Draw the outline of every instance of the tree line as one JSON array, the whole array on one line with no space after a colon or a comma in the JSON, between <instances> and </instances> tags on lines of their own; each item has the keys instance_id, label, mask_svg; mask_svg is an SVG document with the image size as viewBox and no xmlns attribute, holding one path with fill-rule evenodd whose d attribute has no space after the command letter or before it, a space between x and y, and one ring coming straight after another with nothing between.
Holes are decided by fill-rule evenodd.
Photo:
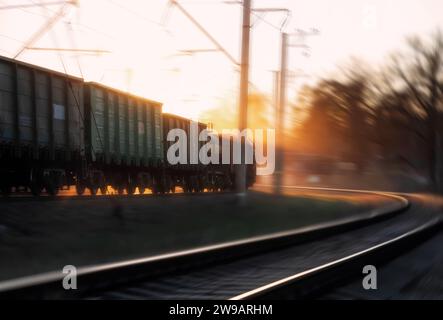
<instances>
[{"instance_id":1,"label":"tree line","mask_svg":"<svg viewBox=\"0 0 443 320\"><path fill-rule=\"evenodd\" d=\"M404 48L391 54L381 66L374 68L366 66L364 62L354 58L336 73L302 89L296 104L298 110L303 110L305 114L302 121L295 127L294 142L297 151L301 152L326 156L355 164L356 169L360 172L376 167L382 170L400 170L426 177L433 188L442 192L443 142L443 35L440 29L430 35L422 37L414 36L407 38Z\"/></svg>"}]
</instances>

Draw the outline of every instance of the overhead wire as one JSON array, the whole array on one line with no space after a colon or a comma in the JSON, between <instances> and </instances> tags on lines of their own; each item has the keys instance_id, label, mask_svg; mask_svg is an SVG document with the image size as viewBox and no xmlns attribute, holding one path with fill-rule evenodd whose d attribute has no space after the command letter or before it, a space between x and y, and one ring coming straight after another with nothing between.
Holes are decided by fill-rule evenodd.
<instances>
[{"instance_id":1,"label":"overhead wire","mask_svg":"<svg viewBox=\"0 0 443 320\"><path fill-rule=\"evenodd\" d=\"M75 104L79 113L79 115L83 123L83 126L85 126L85 118L83 113L81 110L79 99L77 97L75 92L71 81L67 80L67 84L70 90L75 102ZM94 112L91 112L94 123L97 133L100 144L101 147L103 151L105 150L103 141L102 140L100 132L98 128L98 125ZM57 51L63 69L66 76L66 77L70 77L65 63L63 58L63 54L59 51ZM50 33L55 46L56 47L58 48L59 46L58 40L55 33L54 32L51 28ZM91 143L91 148L93 153L95 153L93 145ZM79 131L79 134L81 134L81 131Z\"/></svg>"}]
</instances>

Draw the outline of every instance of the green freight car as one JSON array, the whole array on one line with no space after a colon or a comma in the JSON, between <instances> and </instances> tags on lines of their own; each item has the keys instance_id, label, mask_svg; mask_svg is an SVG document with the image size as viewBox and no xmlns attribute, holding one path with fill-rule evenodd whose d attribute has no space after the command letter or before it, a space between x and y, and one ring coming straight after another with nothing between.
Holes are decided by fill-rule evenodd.
<instances>
[{"instance_id":1,"label":"green freight car","mask_svg":"<svg viewBox=\"0 0 443 320\"><path fill-rule=\"evenodd\" d=\"M104 193L106 186L110 185L121 193L125 188L128 193L133 193L136 187L143 189L152 187L154 174L163 163L163 154L162 141L163 137L161 120L162 104L157 102L136 96L96 83L84 83L84 103L86 112L85 123L85 134L86 156L92 168L79 182L78 190L81 194L87 186L94 194L100 188Z\"/></svg>"},{"instance_id":2,"label":"green freight car","mask_svg":"<svg viewBox=\"0 0 443 320\"><path fill-rule=\"evenodd\" d=\"M204 166L198 163L194 163L191 160L191 146L193 138L198 141L195 146L198 152L204 144L204 142L197 139L202 131L207 129L207 125L203 123L199 123L193 122L189 119L177 115L169 114L163 114L162 120L164 131L164 158L167 159L167 150L177 141L167 141L167 133L174 129L180 129L184 131L188 139L186 145L187 149L186 154L187 156L186 163L182 164L182 163L167 166L166 180L164 183L166 191L174 191L176 186L180 187L186 192L200 192L206 189L210 189L215 186L209 182L213 180L213 170L210 170L215 166ZM191 125L195 126L195 132L191 132ZM196 137L192 137L194 133L198 133ZM194 162L198 155L198 153L194 158Z\"/></svg>"},{"instance_id":3,"label":"green freight car","mask_svg":"<svg viewBox=\"0 0 443 320\"><path fill-rule=\"evenodd\" d=\"M183 164L169 164L165 155L171 143L166 138L169 130L180 128L190 136L190 120L179 116L162 114L162 104L96 83L86 82L82 79L0 56L0 190L3 194L28 190L37 195L44 191L53 196L60 190L75 186L78 194L83 194L87 188L93 196L100 190L102 194L107 194L110 186L119 193L133 194L137 190L142 194L148 187L154 193L174 192L176 187L180 187L186 192L225 190L232 187L234 179L232 165L205 165L188 161ZM207 127L200 122L197 127L199 133ZM199 142L198 149L202 146L203 142Z\"/></svg>"},{"instance_id":4,"label":"green freight car","mask_svg":"<svg viewBox=\"0 0 443 320\"><path fill-rule=\"evenodd\" d=\"M61 185L69 185L74 183L74 177L84 150L83 127L83 80L60 73L2 57L0 59L0 190L7 195L13 188L18 189L23 186L29 187L34 194L38 194L44 189L51 194L55 194Z\"/></svg>"}]
</instances>

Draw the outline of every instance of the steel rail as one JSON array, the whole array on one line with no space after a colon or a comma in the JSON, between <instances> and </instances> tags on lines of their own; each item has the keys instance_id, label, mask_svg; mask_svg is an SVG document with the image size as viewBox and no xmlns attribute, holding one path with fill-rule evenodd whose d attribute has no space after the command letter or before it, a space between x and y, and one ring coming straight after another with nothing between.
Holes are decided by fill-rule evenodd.
<instances>
[{"instance_id":1,"label":"steel rail","mask_svg":"<svg viewBox=\"0 0 443 320\"><path fill-rule=\"evenodd\" d=\"M403 234L392 239L366 249L347 256L316 267L273 282L231 298L229 300L251 300L285 298L302 298L312 296L330 286L341 278L351 276L350 271L355 275L357 271L361 272L361 266L370 261L372 262L387 260L386 254L388 251L397 255L404 250L406 246L417 244L418 240L425 239L441 226L443 221L439 216Z\"/></svg>"},{"instance_id":2,"label":"steel rail","mask_svg":"<svg viewBox=\"0 0 443 320\"><path fill-rule=\"evenodd\" d=\"M42 298L75 298L86 292L142 278L154 277L172 272L182 271L254 255L276 249L294 245L351 230L389 218L408 209L410 205L409 200L403 197L387 193L371 191L332 189L321 188L321 191L326 191L350 193L361 193L377 195L396 200L396 202L386 206L375 208L363 214L288 231L281 232L192 249L125 261L88 266L78 269L77 276L77 281L84 289L66 291L62 287L62 280L65 275L61 271L57 271L8 280L0 282L0 298Z\"/></svg>"}]
</instances>

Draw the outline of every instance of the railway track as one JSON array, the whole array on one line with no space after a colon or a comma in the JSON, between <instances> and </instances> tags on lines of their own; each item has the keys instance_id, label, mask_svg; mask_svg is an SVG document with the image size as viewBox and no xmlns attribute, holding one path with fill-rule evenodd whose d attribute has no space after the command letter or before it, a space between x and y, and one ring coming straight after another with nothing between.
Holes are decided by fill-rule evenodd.
<instances>
[{"instance_id":1,"label":"railway track","mask_svg":"<svg viewBox=\"0 0 443 320\"><path fill-rule=\"evenodd\" d=\"M389 206L375 209L367 214L301 229L163 255L82 268L78 270L78 290L63 290L62 285L63 273L56 272L0 282L0 298L123 299L232 299L303 298L312 296L336 283L360 274L364 264L378 264L390 259L417 244L423 239L431 235L441 224L441 218L431 211L427 211L423 205L415 200L411 202L406 197L385 193L374 193L395 200ZM370 192L332 189L333 192Z\"/></svg>"}]
</instances>

